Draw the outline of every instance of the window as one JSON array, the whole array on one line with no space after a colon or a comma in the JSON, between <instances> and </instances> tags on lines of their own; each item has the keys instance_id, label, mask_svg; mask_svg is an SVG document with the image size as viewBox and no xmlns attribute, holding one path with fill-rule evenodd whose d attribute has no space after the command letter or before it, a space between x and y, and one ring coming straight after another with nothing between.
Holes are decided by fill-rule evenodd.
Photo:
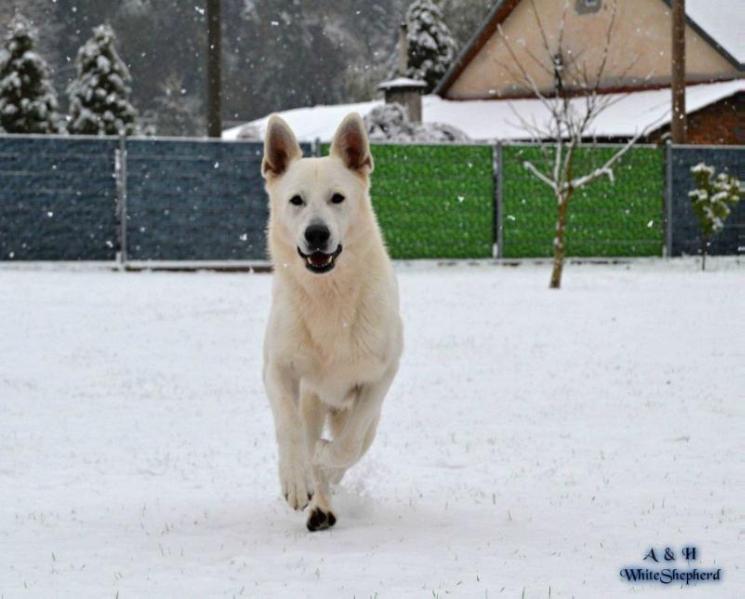
<instances>
[{"instance_id":1,"label":"window","mask_svg":"<svg viewBox=\"0 0 745 599\"><path fill-rule=\"evenodd\" d=\"M602 5L602 0L576 0L576 10L578 14L585 14L594 13L599 11Z\"/></svg>"}]
</instances>

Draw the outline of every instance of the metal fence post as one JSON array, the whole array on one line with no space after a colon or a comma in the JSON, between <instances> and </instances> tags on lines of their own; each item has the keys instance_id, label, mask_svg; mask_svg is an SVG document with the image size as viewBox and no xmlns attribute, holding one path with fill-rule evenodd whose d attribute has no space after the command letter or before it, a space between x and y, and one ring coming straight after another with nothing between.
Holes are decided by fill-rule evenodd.
<instances>
[{"instance_id":1,"label":"metal fence post","mask_svg":"<svg viewBox=\"0 0 745 599\"><path fill-rule=\"evenodd\" d=\"M126 137L122 134L119 139L119 146L115 152L115 173L116 181L118 234L119 250L117 253L117 261L120 268L125 269L127 260L127 160Z\"/></svg>"},{"instance_id":2,"label":"metal fence post","mask_svg":"<svg viewBox=\"0 0 745 599\"><path fill-rule=\"evenodd\" d=\"M312 155L315 157L321 157L322 153L321 152L321 142L320 138L315 138L312 147Z\"/></svg>"},{"instance_id":3,"label":"metal fence post","mask_svg":"<svg viewBox=\"0 0 745 599\"><path fill-rule=\"evenodd\" d=\"M668 258L672 257L673 229L673 148L672 143L668 140L665 147L665 177L664 198L665 240L663 248L663 255Z\"/></svg>"}]
</instances>

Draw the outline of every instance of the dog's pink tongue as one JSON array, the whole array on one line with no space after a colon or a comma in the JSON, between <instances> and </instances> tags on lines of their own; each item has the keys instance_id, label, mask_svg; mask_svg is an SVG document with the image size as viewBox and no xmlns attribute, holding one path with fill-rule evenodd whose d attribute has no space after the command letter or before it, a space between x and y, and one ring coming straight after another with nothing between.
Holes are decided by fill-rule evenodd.
<instances>
[{"instance_id":1,"label":"dog's pink tongue","mask_svg":"<svg viewBox=\"0 0 745 599\"><path fill-rule=\"evenodd\" d=\"M310 259L312 263L317 266L322 266L326 264L327 260L327 256L320 252L316 252L310 255Z\"/></svg>"}]
</instances>

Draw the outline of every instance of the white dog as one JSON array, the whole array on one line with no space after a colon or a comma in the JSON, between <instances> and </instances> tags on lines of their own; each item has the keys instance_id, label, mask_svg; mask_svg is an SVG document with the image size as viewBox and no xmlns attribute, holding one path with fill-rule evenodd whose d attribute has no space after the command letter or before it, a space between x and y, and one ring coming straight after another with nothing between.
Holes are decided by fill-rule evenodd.
<instances>
[{"instance_id":1,"label":"white dog","mask_svg":"<svg viewBox=\"0 0 745 599\"><path fill-rule=\"evenodd\" d=\"M328 157L305 159L292 131L282 119L273 115L268 122L262 170L270 199L269 248L274 268L273 300L264 345L264 381L273 414L278 445L281 491L291 507L299 511L310 504L307 528L312 531L332 527L337 520L331 508L329 484L338 482L346 470L363 456L374 439L384 398L397 371L403 344L397 284L370 201L369 176L374 166L364 125L358 114L349 114L339 126ZM322 437L325 424L332 440Z\"/></svg>"}]
</instances>

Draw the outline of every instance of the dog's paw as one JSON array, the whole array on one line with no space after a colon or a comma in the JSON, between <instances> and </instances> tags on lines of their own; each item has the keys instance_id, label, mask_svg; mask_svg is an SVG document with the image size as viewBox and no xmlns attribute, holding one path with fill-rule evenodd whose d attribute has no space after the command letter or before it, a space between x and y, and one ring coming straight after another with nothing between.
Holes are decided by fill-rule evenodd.
<instances>
[{"instance_id":1,"label":"dog's paw","mask_svg":"<svg viewBox=\"0 0 745 599\"><path fill-rule=\"evenodd\" d=\"M307 507L313 495L313 490L312 485L308 477L307 469L301 460L296 459L294 460L281 460L279 469L281 489L283 495L289 506L295 510L301 510Z\"/></svg>"},{"instance_id":2,"label":"dog's paw","mask_svg":"<svg viewBox=\"0 0 745 599\"><path fill-rule=\"evenodd\" d=\"M330 528L336 523L336 518L333 512L329 510L326 511L319 507L315 507L311 512L306 524L309 531L313 532Z\"/></svg>"}]
</instances>

